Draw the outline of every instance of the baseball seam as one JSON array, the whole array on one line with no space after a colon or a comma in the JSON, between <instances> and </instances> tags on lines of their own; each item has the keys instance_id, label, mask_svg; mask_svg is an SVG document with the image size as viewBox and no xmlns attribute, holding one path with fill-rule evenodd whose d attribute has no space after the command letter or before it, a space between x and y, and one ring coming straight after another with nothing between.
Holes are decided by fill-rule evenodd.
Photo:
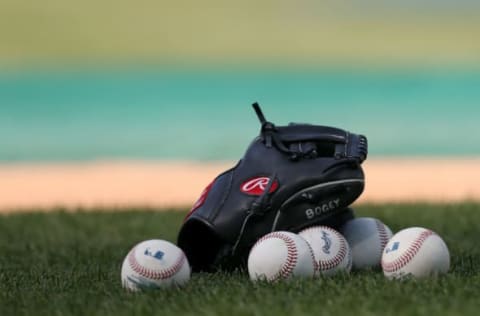
<instances>
[{"instance_id":1,"label":"baseball seam","mask_svg":"<svg viewBox=\"0 0 480 316\"><path fill-rule=\"evenodd\" d=\"M394 260L390 262L388 262L382 259L381 263L382 267L385 272L390 273L395 272L406 266L415 256L419 251L424 243L430 236L435 235L433 231L429 230L425 230L417 237L409 247L401 256Z\"/></svg>"},{"instance_id":2,"label":"baseball seam","mask_svg":"<svg viewBox=\"0 0 480 316\"><path fill-rule=\"evenodd\" d=\"M381 251L382 253L389 240L388 234L383 223L378 220L375 220L380 241Z\"/></svg>"},{"instance_id":3,"label":"baseball seam","mask_svg":"<svg viewBox=\"0 0 480 316\"><path fill-rule=\"evenodd\" d=\"M317 271L317 263L314 256L313 250L311 246L307 241L306 243L310 251L310 254L312 261L314 269L314 271Z\"/></svg>"},{"instance_id":4,"label":"baseball seam","mask_svg":"<svg viewBox=\"0 0 480 316\"><path fill-rule=\"evenodd\" d=\"M334 268L341 264L345 258L347 254L347 248L345 240L343 236L335 230L325 226L321 228L319 228L329 231L338 237L340 241L339 249L336 255L332 258L328 260L322 260L316 261L316 271L326 271ZM305 230L306 231L320 229L315 227L312 227Z\"/></svg>"},{"instance_id":5,"label":"baseball seam","mask_svg":"<svg viewBox=\"0 0 480 316\"><path fill-rule=\"evenodd\" d=\"M135 256L135 252L137 247L136 247L129 253L128 260L129 264L133 271L146 278L154 280L164 280L170 278L180 271L186 259L183 253L179 256L173 265L167 269L155 270L150 269L143 266L138 262Z\"/></svg>"},{"instance_id":6,"label":"baseball seam","mask_svg":"<svg viewBox=\"0 0 480 316\"><path fill-rule=\"evenodd\" d=\"M288 278L292 274L295 267L298 261L298 251L295 244L294 240L280 232L273 232L266 235L258 240L256 244L258 245L261 242L268 239L275 238L282 239L280 240L284 241L287 248L287 257L285 262L281 269L268 280L272 281L276 281L283 278Z\"/></svg>"}]
</instances>

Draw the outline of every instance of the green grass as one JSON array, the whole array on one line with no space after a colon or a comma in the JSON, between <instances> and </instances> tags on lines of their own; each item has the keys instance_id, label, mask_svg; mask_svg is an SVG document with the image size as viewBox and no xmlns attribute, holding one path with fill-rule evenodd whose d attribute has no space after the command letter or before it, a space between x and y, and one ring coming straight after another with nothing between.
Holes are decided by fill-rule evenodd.
<instances>
[{"instance_id":1,"label":"green grass","mask_svg":"<svg viewBox=\"0 0 480 316\"><path fill-rule=\"evenodd\" d=\"M380 218L395 230L411 226L423 226L433 229L444 238L450 249L452 257L452 270L447 276L423 281L387 281L379 271L357 273L326 279L289 281L272 285L263 283L252 284L245 273L194 274L186 288L133 294L122 290L120 282L120 267L125 255L134 244L145 239L160 238L174 241L184 213L179 211L155 212L149 211L81 213L19 214L0 216L0 315L249 315L342 315L346 314L367 315L377 314L388 315L408 314L415 315L476 315L480 306L478 299L480 295L480 249L478 245L478 224L480 220L480 205L466 203L455 205L365 205L358 208L358 216L372 216Z\"/></svg>"}]
</instances>

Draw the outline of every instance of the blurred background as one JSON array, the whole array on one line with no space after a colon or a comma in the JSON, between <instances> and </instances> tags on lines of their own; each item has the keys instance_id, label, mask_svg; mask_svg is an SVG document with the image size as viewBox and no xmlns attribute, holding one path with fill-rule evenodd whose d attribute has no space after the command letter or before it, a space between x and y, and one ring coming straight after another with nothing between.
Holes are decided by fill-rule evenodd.
<instances>
[{"instance_id":1,"label":"blurred background","mask_svg":"<svg viewBox=\"0 0 480 316\"><path fill-rule=\"evenodd\" d=\"M0 164L4 169L26 164L102 161L231 161L240 158L252 138L258 133L259 124L249 104L257 100L261 104L268 119L278 124L294 121L336 126L368 135L371 157L418 157L441 158L476 157L480 152L480 2L472 0L375 1L371 0L224 1L104 0L47 0L34 2L25 0L1 0L0 6Z\"/></svg>"}]
</instances>

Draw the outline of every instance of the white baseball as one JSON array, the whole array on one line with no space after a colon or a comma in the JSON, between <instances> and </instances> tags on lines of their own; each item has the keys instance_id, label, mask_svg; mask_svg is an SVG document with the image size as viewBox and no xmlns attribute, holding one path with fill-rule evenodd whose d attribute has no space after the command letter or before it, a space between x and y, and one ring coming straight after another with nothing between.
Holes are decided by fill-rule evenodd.
<instances>
[{"instance_id":1,"label":"white baseball","mask_svg":"<svg viewBox=\"0 0 480 316\"><path fill-rule=\"evenodd\" d=\"M312 249L316 263L316 269L317 275L331 276L340 272L348 272L351 270L352 262L352 257L350 248L347 241L340 233L333 229L325 226L315 226L303 230L298 234L309 243Z\"/></svg>"},{"instance_id":2,"label":"white baseball","mask_svg":"<svg viewBox=\"0 0 480 316\"><path fill-rule=\"evenodd\" d=\"M164 288L184 285L190 278L191 270L187 259L183 251L175 245L167 241L161 240L148 240L140 243L133 247L123 262L121 273L121 278L123 287L129 290L136 291L149 288Z\"/></svg>"},{"instance_id":3,"label":"white baseball","mask_svg":"<svg viewBox=\"0 0 480 316\"><path fill-rule=\"evenodd\" d=\"M366 217L360 217L349 221L339 230L347 240L352 252L352 268L357 270L362 269L376 268L380 266L382 254L383 250L388 242L392 235L391 229L378 219Z\"/></svg>"},{"instance_id":4,"label":"white baseball","mask_svg":"<svg viewBox=\"0 0 480 316\"><path fill-rule=\"evenodd\" d=\"M293 277L313 277L315 273L315 263L312 251L308 243L301 237L294 233L282 231L276 231L268 234L259 239L251 249L248 259L248 270L251 280L255 281L257 280L276 281L282 279L287 279Z\"/></svg>"},{"instance_id":5,"label":"white baseball","mask_svg":"<svg viewBox=\"0 0 480 316\"><path fill-rule=\"evenodd\" d=\"M382 267L384 274L387 278L401 278L409 275L419 278L446 273L449 269L450 265L450 256L448 248L442 238L432 231L424 228L415 227L402 230L393 236L387 245L382 256Z\"/></svg>"}]
</instances>

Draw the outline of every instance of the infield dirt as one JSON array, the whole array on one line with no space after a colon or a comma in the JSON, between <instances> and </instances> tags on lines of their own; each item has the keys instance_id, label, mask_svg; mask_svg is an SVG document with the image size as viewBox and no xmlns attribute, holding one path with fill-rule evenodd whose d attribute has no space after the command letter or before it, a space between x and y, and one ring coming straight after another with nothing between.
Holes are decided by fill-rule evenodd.
<instances>
[{"instance_id":1,"label":"infield dirt","mask_svg":"<svg viewBox=\"0 0 480 316\"><path fill-rule=\"evenodd\" d=\"M198 162L147 162L143 161L123 162L100 161L96 162L43 164L8 164L0 165L0 212L47 210L60 207L69 209L103 207L189 207L194 203L203 189L217 175L235 164L228 162L202 163ZM444 159L409 158L397 159L370 159L364 165L366 176L366 188L358 202L382 203L387 202L438 202L480 201L480 187L477 182L480 177L480 158Z\"/></svg>"}]
</instances>

